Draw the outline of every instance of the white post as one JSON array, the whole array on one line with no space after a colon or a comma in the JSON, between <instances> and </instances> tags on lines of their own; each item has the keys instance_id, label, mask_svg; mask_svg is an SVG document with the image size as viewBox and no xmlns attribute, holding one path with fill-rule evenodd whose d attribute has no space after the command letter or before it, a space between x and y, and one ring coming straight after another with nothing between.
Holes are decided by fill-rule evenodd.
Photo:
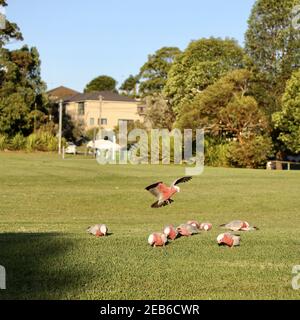
<instances>
[{"instance_id":1,"label":"white post","mask_svg":"<svg viewBox=\"0 0 300 320\"><path fill-rule=\"evenodd\" d=\"M58 148L58 153L61 154L62 134L62 114L63 102L64 101L60 100L59 105L59 135L58 133L59 137Z\"/></svg>"}]
</instances>

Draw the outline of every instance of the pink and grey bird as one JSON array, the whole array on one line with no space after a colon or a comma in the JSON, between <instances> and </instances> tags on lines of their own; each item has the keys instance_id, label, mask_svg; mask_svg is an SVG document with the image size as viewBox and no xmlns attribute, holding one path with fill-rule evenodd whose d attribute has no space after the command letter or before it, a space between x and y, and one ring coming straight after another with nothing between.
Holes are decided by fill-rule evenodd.
<instances>
[{"instance_id":1,"label":"pink and grey bird","mask_svg":"<svg viewBox=\"0 0 300 320\"><path fill-rule=\"evenodd\" d=\"M178 235L178 231L175 229L173 225L169 225L167 226L163 229L163 233L167 236L167 238L171 240L175 240Z\"/></svg>"},{"instance_id":2,"label":"pink and grey bird","mask_svg":"<svg viewBox=\"0 0 300 320\"><path fill-rule=\"evenodd\" d=\"M87 229L87 232L98 237L106 236L108 231L108 229L106 225L104 224L97 224L93 226L92 226Z\"/></svg>"},{"instance_id":3,"label":"pink and grey bird","mask_svg":"<svg viewBox=\"0 0 300 320\"><path fill-rule=\"evenodd\" d=\"M209 231L212 229L212 224L210 223L203 222L205 223L201 223L200 226L200 230Z\"/></svg>"},{"instance_id":4,"label":"pink and grey bird","mask_svg":"<svg viewBox=\"0 0 300 320\"><path fill-rule=\"evenodd\" d=\"M218 234L217 241L219 245L219 246L224 245L231 247L238 246L240 245L240 236L238 235L234 235L230 233L224 233L219 235Z\"/></svg>"},{"instance_id":5,"label":"pink and grey bird","mask_svg":"<svg viewBox=\"0 0 300 320\"><path fill-rule=\"evenodd\" d=\"M160 246L165 246L168 240L167 241L167 236L163 233L151 233L148 238L148 242L150 245L155 247Z\"/></svg>"},{"instance_id":6,"label":"pink and grey bird","mask_svg":"<svg viewBox=\"0 0 300 320\"><path fill-rule=\"evenodd\" d=\"M199 233L198 228L190 224L181 224L176 228L178 232L181 236L191 236L191 235Z\"/></svg>"},{"instance_id":7,"label":"pink and grey bird","mask_svg":"<svg viewBox=\"0 0 300 320\"><path fill-rule=\"evenodd\" d=\"M235 220L230 222L229 223L220 225L220 227L222 227L229 230L236 232L237 231L248 231L257 230L259 229L255 226L250 226L250 225L247 221Z\"/></svg>"},{"instance_id":8,"label":"pink and grey bird","mask_svg":"<svg viewBox=\"0 0 300 320\"><path fill-rule=\"evenodd\" d=\"M183 177L175 180L170 187L166 185L162 182L158 182L151 185L145 188L148 191L152 194L157 198L157 201L150 206L153 208L159 208L165 206L175 201L170 198L178 192L180 192L180 188L176 185L186 182L192 179L193 178L191 176Z\"/></svg>"},{"instance_id":9,"label":"pink and grey bird","mask_svg":"<svg viewBox=\"0 0 300 320\"><path fill-rule=\"evenodd\" d=\"M190 220L186 223L189 224L197 228L198 229L200 229L200 223L198 221L194 220Z\"/></svg>"}]
</instances>

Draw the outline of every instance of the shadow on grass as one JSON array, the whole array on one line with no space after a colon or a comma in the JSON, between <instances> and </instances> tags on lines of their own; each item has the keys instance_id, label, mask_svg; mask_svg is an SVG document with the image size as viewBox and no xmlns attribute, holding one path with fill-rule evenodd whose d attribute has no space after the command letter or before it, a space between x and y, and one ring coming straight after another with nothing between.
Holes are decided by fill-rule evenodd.
<instances>
[{"instance_id":1,"label":"shadow on grass","mask_svg":"<svg viewBox=\"0 0 300 320\"><path fill-rule=\"evenodd\" d=\"M76 265L70 257L72 257L72 249L77 245L74 241L63 234L55 233L0 233L0 265L4 266L6 270L6 290L0 290L0 300L5 299L13 300L22 299L57 299L62 298L68 289L83 285L79 271L76 271Z\"/></svg>"}]
</instances>

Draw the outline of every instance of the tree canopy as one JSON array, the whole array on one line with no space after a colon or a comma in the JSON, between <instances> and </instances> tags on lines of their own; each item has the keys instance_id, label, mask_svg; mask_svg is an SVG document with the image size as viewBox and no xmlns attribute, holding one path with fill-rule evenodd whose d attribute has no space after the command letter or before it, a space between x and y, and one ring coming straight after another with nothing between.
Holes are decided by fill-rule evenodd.
<instances>
[{"instance_id":1,"label":"tree canopy","mask_svg":"<svg viewBox=\"0 0 300 320\"><path fill-rule=\"evenodd\" d=\"M46 86L40 76L40 63L39 54L36 48L29 48L25 45L21 49L10 51L6 49L1 49L0 64L2 66L0 70L0 131L11 136L19 132L25 135L31 133L35 121L42 123L45 119L45 108L47 100L45 94Z\"/></svg>"},{"instance_id":2,"label":"tree canopy","mask_svg":"<svg viewBox=\"0 0 300 320\"><path fill-rule=\"evenodd\" d=\"M186 100L192 99L196 94L204 90L208 85L212 84L218 79L229 71L243 67L244 50L232 39L227 39L223 40L218 38L210 38L208 39L201 39L197 41L192 41L187 48L182 54L178 55L169 72L167 81L164 89L164 93L171 103L177 115L180 112L181 104Z\"/></svg>"},{"instance_id":3,"label":"tree canopy","mask_svg":"<svg viewBox=\"0 0 300 320\"><path fill-rule=\"evenodd\" d=\"M161 93L166 83L169 71L175 59L181 52L179 48L175 47L163 47L155 52L154 54L148 56L147 62L141 67L139 76L140 84L139 91L142 96L150 95L154 93Z\"/></svg>"},{"instance_id":4,"label":"tree canopy","mask_svg":"<svg viewBox=\"0 0 300 320\"><path fill-rule=\"evenodd\" d=\"M300 30L294 27L292 22L294 18L293 8L300 2L297 0L257 0L253 7L248 23L248 29L245 36L245 48L246 52L251 59L251 63L255 72L258 84L256 87L257 91L256 96L264 106L266 110L269 114L280 108L280 100L285 88L286 82L291 76L294 70L300 67Z\"/></svg>"},{"instance_id":5,"label":"tree canopy","mask_svg":"<svg viewBox=\"0 0 300 320\"><path fill-rule=\"evenodd\" d=\"M139 81L139 77L137 76L130 75L123 83L119 89L124 92L128 96L136 97L137 95L137 86Z\"/></svg>"},{"instance_id":6,"label":"tree canopy","mask_svg":"<svg viewBox=\"0 0 300 320\"><path fill-rule=\"evenodd\" d=\"M117 81L111 77L110 76L102 75L101 75L90 81L86 86L84 90L85 93L96 91L110 91L114 92L118 91L116 89Z\"/></svg>"},{"instance_id":7,"label":"tree canopy","mask_svg":"<svg viewBox=\"0 0 300 320\"><path fill-rule=\"evenodd\" d=\"M0 49L6 44L13 39L18 40L23 40L23 38L19 28L17 25L18 24L13 23L6 19L5 24L5 28L3 29L0 28ZM0 0L0 6L5 7L7 6L7 1L5 0Z\"/></svg>"},{"instance_id":8,"label":"tree canopy","mask_svg":"<svg viewBox=\"0 0 300 320\"><path fill-rule=\"evenodd\" d=\"M286 91L282 99L282 110L278 112L273 115L273 121L276 129L280 129L280 133L278 139L284 144L285 148L291 152L296 153L300 153L300 70L293 73L293 75L287 83Z\"/></svg>"}]
</instances>

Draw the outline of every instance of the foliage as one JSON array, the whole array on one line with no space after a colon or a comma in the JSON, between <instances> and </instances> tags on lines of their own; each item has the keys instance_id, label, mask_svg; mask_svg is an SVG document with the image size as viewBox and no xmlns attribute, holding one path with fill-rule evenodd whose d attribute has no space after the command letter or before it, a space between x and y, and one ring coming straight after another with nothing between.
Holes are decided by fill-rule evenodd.
<instances>
[{"instance_id":1,"label":"foliage","mask_svg":"<svg viewBox=\"0 0 300 320\"><path fill-rule=\"evenodd\" d=\"M136 76L130 75L123 83L120 88L127 96L133 97L137 97L137 86L139 82L139 76Z\"/></svg>"},{"instance_id":2,"label":"foliage","mask_svg":"<svg viewBox=\"0 0 300 320\"><path fill-rule=\"evenodd\" d=\"M6 29L0 29L0 50L4 45L8 43L12 40L23 40L23 38L19 28L15 23L13 23L6 19L5 28ZM7 1L5 0L0 0L0 6L4 6L3 7L7 6Z\"/></svg>"},{"instance_id":3,"label":"foliage","mask_svg":"<svg viewBox=\"0 0 300 320\"><path fill-rule=\"evenodd\" d=\"M20 49L10 51L6 49L1 49L0 65L4 66L0 70L0 133L4 133L13 136L19 132L26 135L33 131L34 127L38 128L41 125L46 121L45 111L46 113L45 105L47 101L45 93L46 86L42 81L40 75L40 61L38 52L36 48L30 48L24 46Z\"/></svg>"},{"instance_id":4,"label":"foliage","mask_svg":"<svg viewBox=\"0 0 300 320\"><path fill-rule=\"evenodd\" d=\"M286 149L294 153L300 153L300 70L298 70L287 83L286 91L282 99L282 110L278 112L273 115L273 120L275 128L279 130L279 135L278 139L283 143Z\"/></svg>"},{"instance_id":5,"label":"foliage","mask_svg":"<svg viewBox=\"0 0 300 320\"><path fill-rule=\"evenodd\" d=\"M151 95L155 93L161 93L166 83L168 77L168 73L173 63L176 58L181 52L177 47L163 47L155 52L153 55L148 55L148 61L141 67L139 76L140 80L139 93L140 91L141 96Z\"/></svg>"},{"instance_id":6,"label":"foliage","mask_svg":"<svg viewBox=\"0 0 300 320\"><path fill-rule=\"evenodd\" d=\"M49 151L49 152L58 150L58 138L54 136L50 133L45 131L39 131L39 132L31 134L31 135L27 137L26 146L26 151L30 152L35 151ZM66 141L61 142L64 144L65 142Z\"/></svg>"},{"instance_id":7,"label":"foliage","mask_svg":"<svg viewBox=\"0 0 300 320\"><path fill-rule=\"evenodd\" d=\"M260 135L248 137L241 142L236 141L232 142L229 148L228 158L231 165L235 167L254 168L266 168L266 163L268 158L274 155L273 152L273 145L271 137Z\"/></svg>"},{"instance_id":8,"label":"foliage","mask_svg":"<svg viewBox=\"0 0 300 320\"><path fill-rule=\"evenodd\" d=\"M158 93L151 96L147 96L145 99L146 106L146 110L145 121L150 123L151 127L157 129L161 129L165 128L171 130L175 121L175 115L172 108L163 95Z\"/></svg>"},{"instance_id":9,"label":"foliage","mask_svg":"<svg viewBox=\"0 0 300 320\"><path fill-rule=\"evenodd\" d=\"M245 38L246 38L245 49L253 64L258 84L255 88L259 91L255 95L259 102L263 103L264 107L268 114L272 113L279 108L281 96L283 94L286 82L290 77L293 71L300 66L300 31L293 27L292 22L294 17L292 8L299 4L299 0L257 0L252 10L248 23L248 28ZM262 94L262 89L266 94Z\"/></svg>"},{"instance_id":10,"label":"foliage","mask_svg":"<svg viewBox=\"0 0 300 320\"><path fill-rule=\"evenodd\" d=\"M110 76L102 75L101 75L90 81L86 86L84 90L85 93L97 91L110 91L114 92L118 91L116 89L117 81L111 77Z\"/></svg>"},{"instance_id":11,"label":"foliage","mask_svg":"<svg viewBox=\"0 0 300 320\"><path fill-rule=\"evenodd\" d=\"M205 139L204 152L205 150L205 165L207 166L220 167L227 167L229 164L228 159L229 147L229 143L227 142L223 139L217 139L214 137L206 136Z\"/></svg>"},{"instance_id":12,"label":"foliage","mask_svg":"<svg viewBox=\"0 0 300 320\"><path fill-rule=\"evenodd\" d=\"M0 134L0 151L2 151L8 148L9 146L9 140L7 136L7 135Z\"/></svg>"},{"instance_id":13,"label":"foliage","mask_svg":"<svg viewBox=\"0 0 300 320\"><path fill-rule=\"evenodd\" d=\"M212 84L218 79L229 71L235 69L241 68L243 65L244 53L243 49L239 46L235 40L229 39L224 40L216 38L211 38L207 39L201 39L197 41L192 41L187 48L182 54L178 55L169 72L167 81L164 90L164 94L170 101L176 114L180 113L182 103L190 101L198 93L203 91L207 86Z\"/></svg>"},{"instance_id":14,"label":"foliage","mask_svg":"<svg viewBox=\"0 0 300 320\"><path fill-rule=\"evenodd\" d=\"M242 69L230 72L202 92L197 94L193 100L189 103L184 103L181 112L178 117L177 126L182 129L187 128L193 129L204 128L208 131L217 135L223 131L231 136L235 136L238 138L245 131L253 133L260 129L266 129L267 124L263 114L259 109L256 102L253 97L247 96L249 89L249 85L251 78L251 73L247 70Z\"/></svg>"},{"instance_id":15,"label":"foliage","mask_svg":"<svg viewBox=\"0 0 300 320\"><path fill-rule=\"evenodd\" d=\"M22 134L18 133L11 139L10 145L10 149L15 150L24 150L24 149L26 145L26 139Z\"/></svg>"}]
</instances>

